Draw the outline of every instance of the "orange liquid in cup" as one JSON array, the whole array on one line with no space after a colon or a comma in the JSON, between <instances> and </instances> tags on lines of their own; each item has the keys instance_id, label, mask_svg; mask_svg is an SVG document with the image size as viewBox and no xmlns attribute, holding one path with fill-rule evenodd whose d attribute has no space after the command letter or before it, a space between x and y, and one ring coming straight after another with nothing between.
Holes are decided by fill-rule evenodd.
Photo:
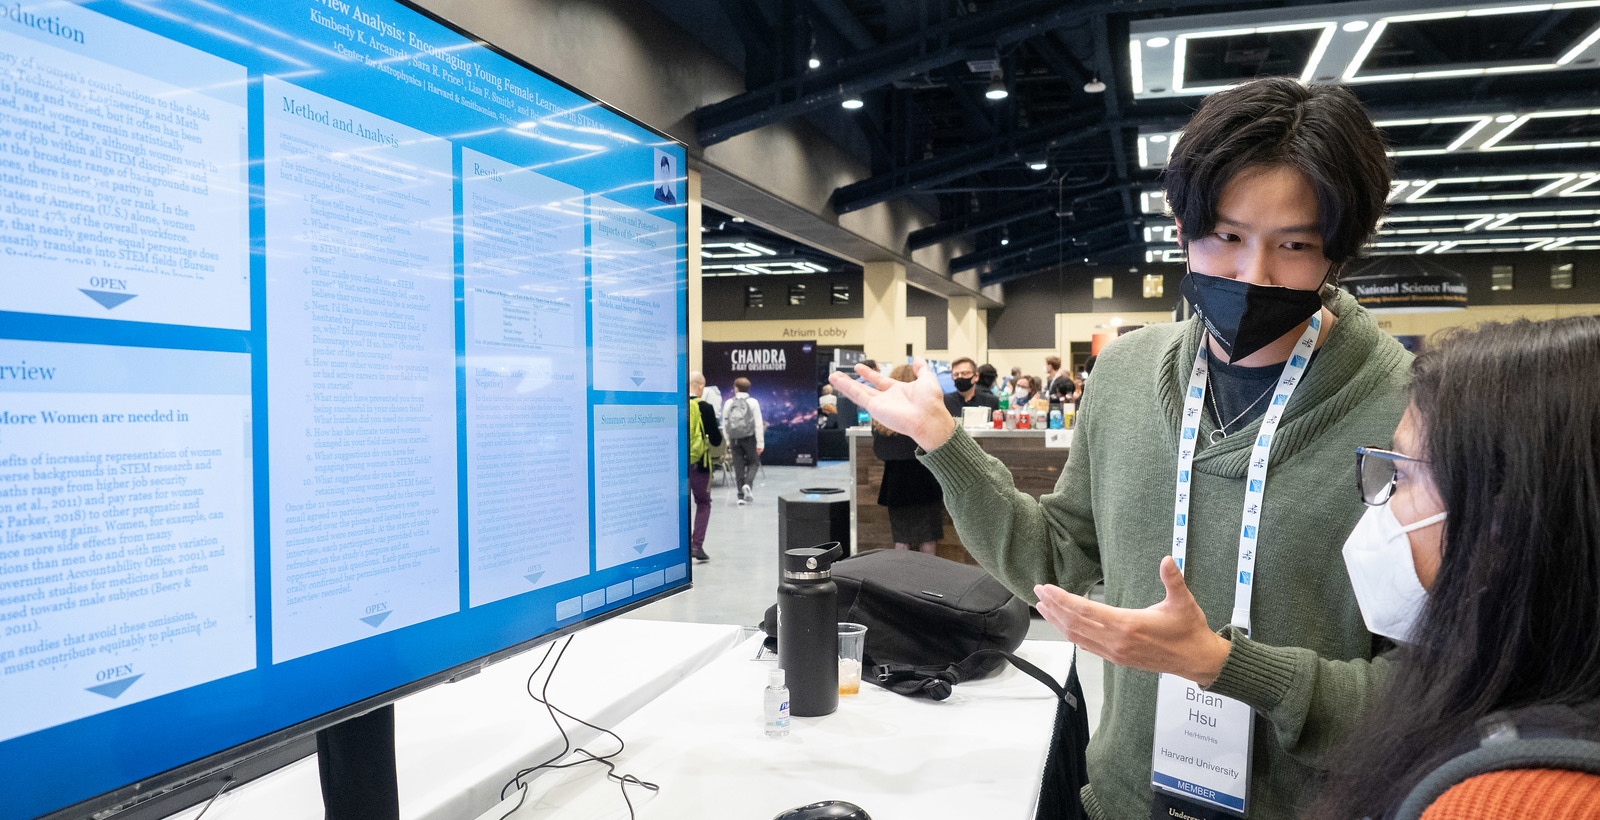
<instances>
[{"instance_id":1,"label":"orange liquid in cup","mask_svg":"<svg viewBox=\"0 0 1600 820\"><path fill-rule=\"evenodd\" d=\"M841 696L859 694L861 678L861 662L853 659L839 658L838 692Z\"/></svg>"}]
</instances>

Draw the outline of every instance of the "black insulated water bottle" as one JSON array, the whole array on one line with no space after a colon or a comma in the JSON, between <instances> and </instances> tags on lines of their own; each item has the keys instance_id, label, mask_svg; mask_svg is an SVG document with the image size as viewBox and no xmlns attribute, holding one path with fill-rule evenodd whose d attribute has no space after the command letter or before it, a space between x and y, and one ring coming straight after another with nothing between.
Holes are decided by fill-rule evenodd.
<instances>
[{"instance_id":1,"label":"black insulated water bottle","mask_svg":"<svg viewBox=\"0 0 1600 820\"><path fill-rule=\"evenodd\" d=\"M795 716L821 716L835 712L838 702L838 684L837 587L831 577L831 565L843 552L838 542L829 542L818 546L785 550L783 555L782 580L778 589L778 644L779 666L784 669L790 694L790 713Z\"/></svg>"}]
</instances>

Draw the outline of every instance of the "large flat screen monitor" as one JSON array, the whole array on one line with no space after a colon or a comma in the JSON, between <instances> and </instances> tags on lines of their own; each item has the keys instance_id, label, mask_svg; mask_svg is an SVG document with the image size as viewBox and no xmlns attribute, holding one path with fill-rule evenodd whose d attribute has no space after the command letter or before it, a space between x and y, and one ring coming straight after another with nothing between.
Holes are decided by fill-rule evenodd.
<instances>
[{"instance_id":1,"label":"large flat screen monitor","mask_svg":"<svg viewBox=\"0 0 1600 820\"><path fill-rule=\"evenodd\" d=\"M689 585L685 521L685 153L679 144L416 9L389 0L143 0L83 2L11 0L0 7L0 618L0 819L87 815L165 788L235 753L326 726L359 704L404 692Z\"/></svg>"}]
</instances>

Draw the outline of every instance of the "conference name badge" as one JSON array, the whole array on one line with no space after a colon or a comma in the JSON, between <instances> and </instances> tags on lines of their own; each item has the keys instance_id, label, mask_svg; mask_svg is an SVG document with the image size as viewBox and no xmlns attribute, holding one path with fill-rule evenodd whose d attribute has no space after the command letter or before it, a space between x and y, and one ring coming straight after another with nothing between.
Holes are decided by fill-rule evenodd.
<instances>
[{"instance_id":1,"label":"conference name badge","mask_svg":"<svg viewBox=\"0 0 1600 820\"><path fill-rule=\"evenodd\" d=\"M1159 683L1152 766L1152 787L1159 797L1169 794L1200 807L1219 809L1243 817L1247 811L1254 710L1241 701L1205 692L1198 684L1172 674L1162 674Z\"/></svg>"}]
</instances>

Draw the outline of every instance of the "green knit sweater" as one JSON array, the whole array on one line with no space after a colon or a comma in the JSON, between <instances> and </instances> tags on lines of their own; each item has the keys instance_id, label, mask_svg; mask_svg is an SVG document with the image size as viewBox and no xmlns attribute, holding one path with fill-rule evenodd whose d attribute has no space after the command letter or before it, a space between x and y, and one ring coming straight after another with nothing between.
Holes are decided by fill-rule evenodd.
<instances>
[{"instance_id":1,"label":"green knit sweater","mask_svg":"<svg viewBox=\"0 0 1600 820\"><path fill-rule=\"evenodd\" d=\"M1244 701L1256 710L1250 818L1293 818L1314 789L1314 773L1387 675L1387 662L1374 656L1375 638L1366 631L1341 556L1343 542L1364 511L1356 486L1354 449L1360 445L1388 446L1404 408L1412 356L1378 328L1370 315L1341 290L1330 308L1339 317L1286 408L1270 456L1249 639L1228 626L1235 592L1234 575L1248 461L1260 419L1216 444L1206 444L1214 425L1209 417L1201 424L1190 512L1187 583L1214 628L1233 641L1229 656L1210 691ZM1081 594L1103 579L1108 605L1145 608L1165 598L1158 565L1170 552L1181 397L1203 332L1197 320L1143 328L1120 338L1100 354L1092 383L1080 406L1070 454L1054 492L1037 500L1016 490L1005 464L986 454L959 427L951 439L920 459L937 475L962 542L981 564L1020 597L1034 603L1033 584L1052 583ZM1101 720L1087 752L1090 786L1083 795L1091 820L1146 820L1149 816L1152 741L1158 675L1107 663Z\"/></svg>"}]
</instances>

